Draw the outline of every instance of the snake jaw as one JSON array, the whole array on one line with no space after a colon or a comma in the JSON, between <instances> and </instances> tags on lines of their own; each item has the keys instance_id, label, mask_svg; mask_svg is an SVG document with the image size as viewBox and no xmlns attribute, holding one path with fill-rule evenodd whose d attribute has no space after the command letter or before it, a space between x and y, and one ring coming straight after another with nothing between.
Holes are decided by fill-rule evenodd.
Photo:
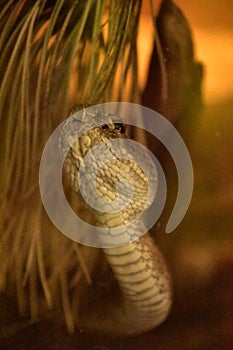
<instances>
[{"instance_id":1,"label":"snake jaw","mask_svg":"<svg viewBox=\"0 0 233 350\"><path fill-rule=\"evenodd\" d=\"M87 135L82 135L80 138L79 144L80 146L82 157L84 157L90 148L91 144L91 138Z\"/></svg>"}]
</instances>

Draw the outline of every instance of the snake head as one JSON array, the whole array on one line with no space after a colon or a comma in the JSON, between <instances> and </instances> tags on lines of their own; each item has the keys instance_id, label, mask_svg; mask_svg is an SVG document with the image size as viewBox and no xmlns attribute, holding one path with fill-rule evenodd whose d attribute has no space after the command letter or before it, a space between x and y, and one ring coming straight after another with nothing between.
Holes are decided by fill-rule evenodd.
<instances>
[{"instance_id":1,"label":"snake head","mask_svg":"<svg viewBox=\"0 0 233 350\"><path fill-rule=\"evenodd\" d=\"M66 120L63 125L60 138L59 150L67 155L64 164L64 169L69 175L72 187L78 190L77 174L81 164L86 155L91 148L101 143L104 143L111 139L120 138L129 138L126 125L120 117L115 115L105 113L101 110L93 109L88 106L78 105L73 108L72 112Z\"/></svg>"}]
</instances>

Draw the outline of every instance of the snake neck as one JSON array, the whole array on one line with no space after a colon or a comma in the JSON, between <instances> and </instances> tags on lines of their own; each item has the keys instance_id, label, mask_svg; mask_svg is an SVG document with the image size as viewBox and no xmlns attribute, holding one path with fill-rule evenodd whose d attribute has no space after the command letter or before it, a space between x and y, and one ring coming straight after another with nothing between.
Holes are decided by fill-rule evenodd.
<instances>
[{"instance_id":1,"label":"snake neck","mask_svg":"<svg viewBox=\"0 0 233 350\"><path fill-rule=\"evenodd\" d=\"M81 315L80 322L81 326L90 331L94 331L104 333L111 335L135 335L149 330L155 327L164 321L167 317L169 313L171 305L171 288L169 274L166 265L162 256L149 234L147 234L138 240L132 243L119 247L102 249L106 258L119 284L122 295L119 305L112 304L110 300L103 300L99 306L89 305L88 309Z\"/></svg>"}]
</instances>

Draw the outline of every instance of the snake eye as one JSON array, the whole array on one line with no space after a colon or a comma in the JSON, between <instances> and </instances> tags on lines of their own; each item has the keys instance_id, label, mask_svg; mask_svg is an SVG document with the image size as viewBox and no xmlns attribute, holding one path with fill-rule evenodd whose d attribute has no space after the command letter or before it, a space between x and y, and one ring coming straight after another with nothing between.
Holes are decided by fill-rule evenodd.
<instances>
[{"instance_id":1,"label":"snake eye","mask_svg":"<svg viewBox=\"0 0 233 350\"><path fill-rule=\"evenodd\" d=\"M114 123L115 129L118 130L123 134L125 133L126 129L125 125L122 123Z\"/></svg>"}]
</instances>

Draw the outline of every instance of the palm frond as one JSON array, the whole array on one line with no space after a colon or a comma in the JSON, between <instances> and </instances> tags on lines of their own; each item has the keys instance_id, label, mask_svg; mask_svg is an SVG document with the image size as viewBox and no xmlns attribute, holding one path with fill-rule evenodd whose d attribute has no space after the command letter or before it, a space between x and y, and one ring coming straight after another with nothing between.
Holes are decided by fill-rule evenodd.
<instances>
[{"instance_id":1,"label":"palm frond","mask_svg":"<svg viewBox=\"0 0 233 350\"><path fill-rule=\"evenodd\" d=\"M99 103L114 100L139 102L137 75L137 31L142 0L113 1L94 0L80 1L13 0L6 3L2 1L0 13L0 118L1 125L0 164L2 170L0 176L0 191L1 195L0 210L1 221L0 228L0 252L1 256L0 275L0 289L10 294L16 294L21 314L29 311L33 320L38 319L40 306L46 301L48 308L62 306L69 330L72 331L74 326L70 291L79 286L81 276L91 284L88 267L85 262L85 258L88 254L88 248L81 248L59 234L48 220L42 207L38 189L38 169L42 150L49 136L56 126L62 121L73 104L79 102Z\"/></svg>"}]
</instances>

